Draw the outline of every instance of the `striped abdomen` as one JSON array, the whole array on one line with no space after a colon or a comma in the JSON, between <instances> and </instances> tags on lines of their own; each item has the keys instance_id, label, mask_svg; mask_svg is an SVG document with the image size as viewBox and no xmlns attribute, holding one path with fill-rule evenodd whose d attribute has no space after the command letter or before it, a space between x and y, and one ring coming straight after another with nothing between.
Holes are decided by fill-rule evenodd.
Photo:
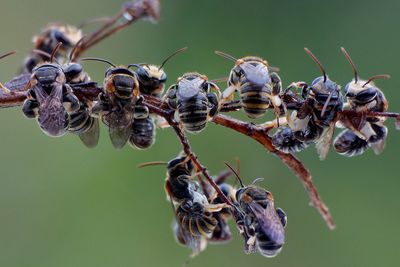
<instances>
[{"instance_id":1,"label":"striped abdomen","mask_svg":"<svg viewBox=\"0 0 400 267\"><path fill-rule=\"evenodd\" d=\"M273 257L277 255L280 251L282 248L283 244L279 244L271 240L268 235L265 234L264 231L260 231L256 226L256 231L257 247L260 253L264 256L269 257Z\"/></svg>"},{"instance_id":2,"label":"striped abdomen","mask_svg":"<svg viewBox=\"0 0 400 267\"><path fill-rule=\"evenodd\" d=\"M177 211L177 215L180 225L185 229L193 236L210 236L214 230L217 224L217 220L212 216L212 213L205 211L201 203L193 202L189 200L184 202L178 207Z\"/></svg>"},{"instance_id":3,"label":"striped abdomen","mask_svg":"<svg viewBox=\"0 0 400 267\"><path fill-rule=\"evenodd\" d=\"M193 133L197 133L204 129L206 125L208 116L208 101L206 97L199 94L197 97L187 100L181 101L178 105L178 110L179 118L182 123L187 131Z\"/></svg>"},{"instance_id":4,"label":"striped abdomen","mask_svg":"<svg viewBox=\"0 0 400 267\"><path fill-rule=\"evenodd\" d=\"M257 118L262 116L266 112L269 107L271 103L268 95L271 94L271 89L265 85L256 85L248 82L244 82L240 88L240 97L243 108L247 115L251 118Z\"/></svg>"},{"instance_id":5,"label":"striped abdomen","mask_svg":"<svg viewBox=\"0 0 400 267\"><path fill-rule=\"evenodd\" d=\"M132 131L131 136L129 140L129 144L134 147L138 149L144 149L148 148L154 143L155 137L155 133L154 129L155 129L153 120L149 117L148 117L144 119L135 119L132 124Z\"/></svg>"},{"instance_id":6,"label":"striped abdomen","mask_svg":"<svg viewBox=\"0 0 400 267\"><path fill-rule=\"evenodd\" d=\"M81 108L78 111L71 114L70 115L70 119L68 131L72 133L79 134L83 133L87 131L91 128L94 123L96 119L90 116L88 110L84 107L81 104Z\"/></svg>"}]
</instances>

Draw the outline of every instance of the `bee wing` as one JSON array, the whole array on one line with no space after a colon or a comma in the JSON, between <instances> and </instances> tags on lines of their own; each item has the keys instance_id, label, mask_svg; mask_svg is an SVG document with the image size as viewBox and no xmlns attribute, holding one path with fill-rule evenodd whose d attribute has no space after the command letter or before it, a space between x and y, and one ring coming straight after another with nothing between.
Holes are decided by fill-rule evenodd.
<instances>
[{"instance_id":1,"label":"bee wing","mask_svg":"<svg viewBox=\"0 0 400 267\"><path fill-rule=\"evenodd\" d=\"M250 63L246 62L240 65L240 66L243 70L247 79L254 83L262 85L264 85L269 82L270 82L270 79L268 69L265 65L261 64L256 64L258 65L254 66Z\"/></svg>"},{"instance_id":2,"label":"bee wing","mask_svg":"<svg viewBox=\"0 0 400 267\"><path fill-rule=\"evenodd\" d=\"M79 133L79 137L86 147L91 148L93 148L97 146L99 139L100 132L99 125L99 119L95 118L90 118L93 120L92 125L87 131L80 134Z\"/></svg>"},{"instance_id":3,"label":"bee wing","mask_svg":"<svg viewBox=\"0 0 400 267\"><path fill-rule=\"evenodd\" d=\"M131 125L124 127L116 127L110 126L109 129L109 134L111 141L113 145L116 149L122 149L129 139L131 134Z\"/></svg>"},{"instance_id":4,"label":"bee wing","mask_svg":"<svg viewBox=\"0 0 400 267\"><path fill-rule=\"evenodd\" d=\"M319 155L320 160L324 160L326 157L329 151L330 147L331 146L335 128L335 124L336 123L332 122L329 127L325 129L320 138L317 140L316 144L316 148Z\"/></svg>"},{"instance_id":5,"label":"bee wing","mask_svg":"<svg viewBox=\"0 0 400 267\"><path fill-rule=\"evenodd\" d=\"M284 232L284 228L277 214L273 204L269 202L268 207L264 208L253 200L249 205L253 212L262 231L274 242L278 244L284 244L284 238L285 240Z\"/></svg>"},{"instance_id":6,"label":"bee wing","mask_svg":"<svg viewBox=\"0 0 400 267\"><path fill-rule=\"evenodd\" d=\"M47 135L54 136L59 136L64 135L67 127L68 127L67 116L62 100L62 95L63 87L61 84L57 84L52 90L50 95L46 94L43 89L40 85L36 85L33 89L36 95L37 99L39 103L39 112L38 121L40 126Z\"/></svg>"},{"instance_id":7,"label":"bee wing","mask_svg":"<svg viewBox=\"0 0 400 267\"><path fill-rule=\"evenodd\" d=\"M188 99L193 97L199 93L200 88L202 81L203 80L198 79L189 81L185 79L180 82L178 90L178 96L182 99Z\"/></svg>"}]
</instances>

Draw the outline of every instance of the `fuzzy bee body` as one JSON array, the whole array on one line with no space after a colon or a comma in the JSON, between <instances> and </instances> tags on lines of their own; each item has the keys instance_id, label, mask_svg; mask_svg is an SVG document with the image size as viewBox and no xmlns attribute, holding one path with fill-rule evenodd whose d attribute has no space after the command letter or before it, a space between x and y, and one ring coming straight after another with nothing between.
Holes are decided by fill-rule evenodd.
<instances>
[{"instance_id":1,"label":"fuzzy bee body","mask_svg":"<svg viewBox=\"0 0 400 267\"><path fill-rule=\"evenodd\" d=\"M350 116L343 116L340 122L348 128L338 135L334 142L335 149L339 153L350 157L362 154L371 146L377 155L383 151L388 131L384 124L386 117L363 117L363 114L370 112L386 112L388 109L388 102L383 93L372 81L379 78L387 78L390 76L384 75L376 75L367 80L363 80L358 77L358 73L353 62L345 49L341 48L343 52L353 69L354 79L345 86L345 96L347 100L349 108L349 112Z\"/></svg>"},{"instance_id":2,"label":"fuzzy bee body","mask_svg":"<svg viewBox=\"0 0 400 267\"><path fill-rule=\"evenodd\" d=\"M79 101L73 93L71 87L67 84L65 75L62 69L59 65L50 63L45 63L34 68L32 74L30 81L28 84L28 96L23 105L23 111L27 118L36 118L42 131L50 136L61 136L65 134L68 128L69 122L69 115L79 109Z\"/></svg>"},{"instance_id":3,"label":"fuzzy bee body","mask_svg":"<svg viewBox=\"0 0 400 267\"><path fill-rule=\"evenodd\" d=\"M50 24L43 29L41 33L33 38L34 48L47 53L51 53L59 42L63 43L63 47L58 50L55 58L61 63L65 62L68 58L68 55L83 36L82 31L75 26L62 24L52 23L54 24ZM31 73L34 68L40 64L46 62L47 58L40 54L32 52L25 60L23 64L22 71L24 73Z\"/></svg>"},{"instance_id":4,"label":"fuzzy bee body","mask_svg":"<svg viewBox=\"0 0 400 267\"><path fill-rule=\"evenodd\" d=\"M285 90L289 90L293 86L302 88L302 102L300 107L289 116L289 126L296 140L291 137L291 133L287 131L285 134L290 139L280 138L276 138L275 143L275 147L285 152L296 152L302 150L310 144L314 143L318 152L320 160L325 159L331 146L336 122L338 118L338 114L343 108L343 101L339 86L333 81L329 79L322 65L309 49L305 48L306 52L319 67L323 75L314 79L310 85L303 82L293 83Z\"/></svg>"},{"instance_id":5,"label":"fuzzy bee body","mask_svg":"<svg viewBox=\"0 0 400 267\"><path fill-rule=\"evenodd\" d=\"M109 129L109 135L112 143L115 148L120 149L127 143L131 136L132 130L132 124L134 120L135 106L139 98L139 86L136 74L127 68L122 66L118 67L114 65L108 69L105 75L104 86L103 92L99 95L99 99L95 106L92 109L92 113L102 118L102 120Z\"/></svg>"},{"instance_id":6,"label":"fuzzy bee body","mask_svg":"<svg viewBox=\"0 0 400 267\"><path fill-rule=\"evenodd\" d=\"M206 237L211 235L217 224L217 220L213 217L211 212L206 211L203 203L195 202L190 200L186 200L177 208L177 215L180 225L185 229L187 229L192 236L204 236Z\"/></svg>"},{"instance_id":7,"label":"fuzzy bee body","mask_svg":"<svg viewBox=\"0 0 400 267\"><path fill-rule=\"evenodd\" d=\"M240 102L244 110L248 117L254 119L263 116L271 106L274 108L276 117L280 117L281 113L282 102L280 98L281 86L281 80L277 73L273 72L270 72L268 62L260 57L249 56L238 59L235 58L222 52L216 51L217 54L235 62L235 67L231 70L228 81L228 88L223 92L223 101L231 100L235 97L233 95L235 91L239 91Z\"/></svg>"},{"instance_id":8,"label":"fuzzy bee body","mask_svg":"<svg viewBox=\"0 0 400 267\"><path fill-rule=\"evenodd\" d=\"M208 81L207 77L198 73L187 73L178 79L177 84L171 86L168 91L167 98L167 103L176 110L176 117L182 124L186 131L193 133L198 133L204 129L210 117L212 117L218 113L218 98L214 93L210 93L211 87L218 91L218 87L215 84Z\"/></svg>"},{"instance_id":9,"label":"fuzzy bee body","mask_svg":"<svg viewBox=\"0 0 400 267\"><path fill-rule=\"evenodd\" d=\"M280 252L285 241L284 228L287 222L285 213L280 209L275 209L274 205L274 201L271 193L259 187L252 185L239 189L236 193L237 202L244 215L240 223L244 229L240 231L244 231L247 237L245 250L249 253L253 252L257 249L263 256L270 257L274 257Z\"/></svg>"},{"instance_id":10,"label":"fuzzy bee body","mask_svg":"<svg viewBox=\"0 0 400 267\"><path fill-rule=\"evenodd\" d=\"M155 126L152 118L150 117L146 117L148 118L139 119L135 119L132 124L132 132L129 141L130 145L138 149L146 149L148 148L154 143L155 139Z\"/></svg>"}]
</instances>

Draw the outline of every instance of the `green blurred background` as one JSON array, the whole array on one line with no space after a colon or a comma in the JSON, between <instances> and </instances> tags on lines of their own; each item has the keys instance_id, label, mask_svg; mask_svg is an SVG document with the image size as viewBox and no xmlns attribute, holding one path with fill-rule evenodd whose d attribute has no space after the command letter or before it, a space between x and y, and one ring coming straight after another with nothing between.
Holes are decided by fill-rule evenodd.
<instances>
[{"instance_id":1,"label":"green blurred background","mask_svg":"<svg viewBox=\"0 0 400 267\"><path fill-rule=\"evenodd\" d=\"M134 151L128 146L121 151L114 151L103 126L100 144L93 150L86 149L76 136L70 135L59 138L49 138L39 130L34 120L25 119L19 108L1 110L0 155L0 267L135 266L180 266L189 254L188 250L176 244L171 231L172 212L163 190L165 171L162 167L137 169L137 164L154 160L169 160L179 152L180 148L171 130L157 131L157 143L148 151ZM377 81L391 101L390 110L399 111L399 51L400 1L393 1L210 1L162 0L161 21L156 25L141 21L90 50L86 55L104 57L118 63L144 62L157 63L172 51L188 45L191 49L178 57L166 67L171 83L183 72L196 70L214 78L226 76L232 64L214 55L213 50L223 50L238 57L251 54L265 57L274 66L279 66L284 84L299 80L311 81L320 72L303 50L306 45L318 56L333 79L342 85L351 79L350 67L338 48L343 45L349 51L364 78L381 72L393 75L389 81ZM288 213L287 243L279 257L268 259L258 255L245 255L242 251L242 241L232 226L236 238L225 246L211 246L191 262L190 266L399 266L400 238L398 227L400 216L398 205L400 132L394 130L393 121L388 121L389 133L386 150L378 158L370 150L358 158L346 158L331 152L326 161L320 162L313 147L298 155L312 172L320 193L329 206L337 224L337 230L328 230L318 213L308 205L308 196L296 177L275 157L265 152L259 145L243 136L211 124L200 135L190 136L193 148L213 174L224 168L223 161L232 161L237 156L241 158L242 175L247 183L258 177L266 177L261 184L273 192L278 205ZM19 49L19 54L4 60L0 63L1 81L7 81L15 74L25 56L32 47L31 39L47 22L56 21L77 24L85 19L115 14L123 1L30 1L2 0L0 14L1 52ZM95 80L103 80L104 65L87 63L87 69Z\"/></svg>"}]
</instances>

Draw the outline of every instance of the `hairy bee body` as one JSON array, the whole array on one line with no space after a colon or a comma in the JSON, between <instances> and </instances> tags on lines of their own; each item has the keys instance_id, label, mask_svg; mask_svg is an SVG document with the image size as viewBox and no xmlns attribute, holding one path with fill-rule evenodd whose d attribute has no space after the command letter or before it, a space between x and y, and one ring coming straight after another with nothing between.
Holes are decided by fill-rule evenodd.
<instances>
[{"instance_id":1,"label":"hairy bee body","mask_svg":"<svg viewBox=\"0 0 400 267\"><path fill-rule=\"evenodd\" d=\"M186 131L193 133L198 133L204 129L210 117L212 117L218 113L218 98L214 93L210 93L210 89L213 88L217 90L218 87L214 84L208 81L207 77L198 73L192 72L194 73L187 73L178 79L177 84L171 86L168 91L167 98L167 103L176 110L176 117L183 125Z\"/></svg>"},{"instance_id":2,"label":"hairy bee body","mask_svg":"<svg viewBox=\"0 0 400 267\"><path fill-rule=\"evenodd\" d=\"M207 123L208 113L208 99L203 95L198 95L197 97L192 99L178 100L177 110L179 115L179 118L186 130L192 133L197 133L204 129Z\"/></svg>"},{"instance_id":3,"label":"hairy bee body","mask_svg":"<svg viewBox=\"0 0 400 267\"><path fill-rule=\"evenodd\" d=\"M47 53L51 53L59 42L63 43L63 47L58 50L55 58L61 63L66 61L70 52L83 36L82 31L76 27L71 25L53 23L48 25L43 29L41 33L33 38L34 48ZM36 53L32 52L25 60L23 64L22 71L24 73L31 73L34 68L38 65L46 62L47 58L43 55Z\"/></svg>"},{"instance_id":4,"label":"hairy bee body","mask_svg":"<svg viewBox=\"0 0 400 267\"><path fill-rule=\"evenodd\" d=\"M139 98L139 86L136 74L127 68L122 66L118 67L114 66L107 70L105 76L103 92L99 95L99 99L95 106L92 109L92 113L102 118L102 120L109 129L109 135L112 143L115 148L120 149L127 143L131 136L132 130L132 125L135 115L135 106Z\"/></svg>"},{"instance_id":5,"label":"hairy bee body","mask_svg":"<svg viewBox=\"0 0 400 267\"><path fill-rule=\"evenodd\" d=\"M243 109L250 118L257 118L263 115L267 110L270 107L271 103L269 99L269 95L271 94L271 87L264 85L253 84L248 81L244 81L242 85L239 90L240 92L240 97Z\"/></svg>"},{"instance_id":6,"label":"hairy bee body","mask_svg":"<svg viewBox=\"0 0 400 267\"><path fill-rule=\"evenodd\" d=\"M276 116L280 116L281 100L279 95L281 90L281 78L274 72L270 72L269 67L267 62L261 58L252 56L248 56L240 59L236 59L222 52L215 52L218 54L235 61L235 67L231 70L228 81L228 87L223 94L225 94L224 99L233 99L233 94L235 91L239 91L240 101L243 109L249 118L258 118L264 115L268 109L272 106L274 107Z\"/></svg>"},{"instance_id":7,"label":"hairy bee body","mask_svg":"<svg viewBox=\"0 0 400 267\"><path fill-rule=\"evenodd\" d=\"M270 257L274 257L280 252L285 241L284 228L286 225L286 214L280 209L275 209L274 205L274 201L271 193L262 188L251 185L239 189L236 193L236 197L240 212L234 212L234 216L240 230L246 241L245 250L248 254L256 251L257 249L263 256Z\"/></svg>"},{"instance_id":8,"label":"hairy bee body","mask_svg":"<svg viewBox=\"0 0 400 267\"><path fill-rule=\"evenodd\" d=\"M187 229L192 236L204 236L206 237L211 235L216 226L218 222L213 216L211 212L207 212L204 207L204 203L194 202L191 200L186 200L177 208L177 217L181 226L185 229Z\"/></svg>"},{"instance_id":9,"label":"hairy bee body","mask_svg":"<svg viewBox=\"0 0 400 267\"><path fill-rule=\"evenodd\" d=\"M155 139L155 128L153 120L150 116L146 118L142 119L135 119L132 124L132 131L129 142L131 146L132 146L138 149L146 149L150 147L154 143Z\"/></svg>"},{"instance_id":10,"label":"hairy bee body","mask_svg":"<svg viewBox=\"0 0 400 267\"><path fill-rule=\"evenodd\" d=\"M386 117L364 117L364 114L370 112L386 112L388 109L388 102L383 93L372 81L380 78L389 78L389 75L377 75L373 76L366 81L359 78L355 65L346 50L342 47L342 51L352 67L354 76L353 80L345 86L345 95L349 108L347 117L342 115L341 124L348 128L338 135L334 142L335 149L339 153L350 157L359 155L371 147L377 155L383 151L388 131L384 124Z\"/></svg>"},{"instance_id":11,"label":"hairy bee body","mask_svg":"<svg viewBox=\"0 0 400 267\"><path fill-rule=\"evenodd\" d=\"M45 63L34 68L32 74L29 84L28 97L25 101L22 109L27 118L36 118L42 131L50 136L61 136L65 134L68 128L69 122L69 114L70 114L78 110L80 106L79 101L73 93L71 88L66 82L66 77L61 67L56 64Z\"/></svg>"}]
</instances>

